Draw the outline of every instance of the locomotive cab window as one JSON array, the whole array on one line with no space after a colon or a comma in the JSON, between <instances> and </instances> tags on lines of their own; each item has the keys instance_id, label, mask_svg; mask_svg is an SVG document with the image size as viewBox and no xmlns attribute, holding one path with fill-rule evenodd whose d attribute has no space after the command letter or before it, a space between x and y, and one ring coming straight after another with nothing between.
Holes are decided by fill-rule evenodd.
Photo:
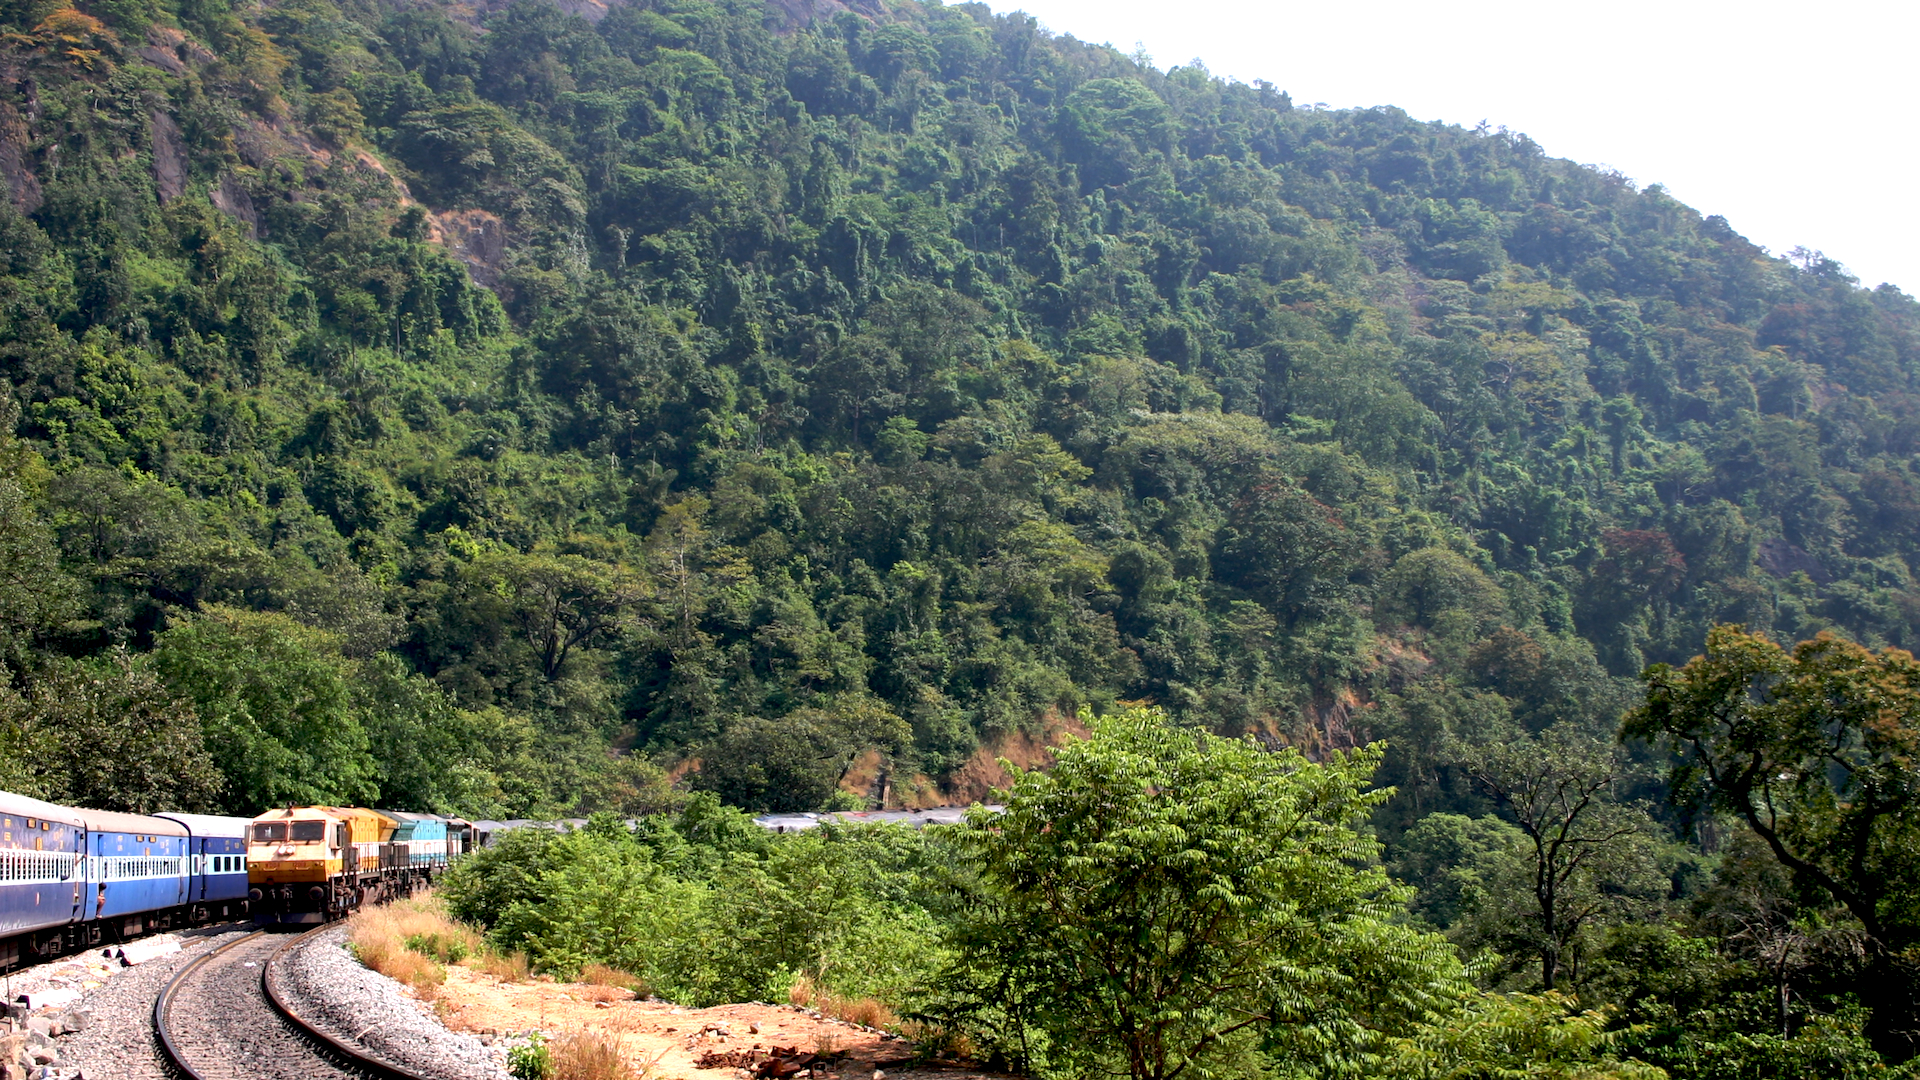
<instances>
[{"instance_id":1,"label":"locomotive cab window","mask_svg":"<svg viewBox=\"0 0 1920 1080\"><path fill-rule=\"evenodd\" d=\"M253 840L258 843L276 842L285 840L287 835L287 828L285 823L261 823L253 825Z\"/></svg>"},{"instance_id":2,"label":"locomotive cab window","mask_svg":"<svg viewBox=\"0 0 1920 1080\"><path fill-rule=\"evenodd\" d=\"M295 842L313 842L325 840L326 832L326 822L321 820L302 820L291 823L291 840Z\"/></svg>"}]
</instances>

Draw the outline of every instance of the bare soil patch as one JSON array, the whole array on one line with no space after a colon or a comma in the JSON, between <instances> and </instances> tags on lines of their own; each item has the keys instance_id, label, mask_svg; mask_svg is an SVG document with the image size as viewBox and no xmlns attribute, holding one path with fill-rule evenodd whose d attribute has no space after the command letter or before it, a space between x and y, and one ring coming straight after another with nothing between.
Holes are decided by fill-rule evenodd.
<instances>
[{"instance_id":1,"label":"bare soil patch","mask_svg":"<svg viewBox=\"0 0 1920 1080\"><path fill-rule=\"evenodd\" d=\"M631 991L608 985L543 981L507 982L463 966L449 965L445 982L432 992L436 1010L450 1029L494 1037L516 1036L537 1030L555 1039L580 1032L598 1032L616 1041L630 1068L652 1080L729 1080L761 1074L784 1076L780 1067L761 1068L771 1055L794 1061L814 1055L818 1080L871 1080L877 1071L890 1080L998 1080L998 1075L940 1062L916 1062L916 1047L902 1038L791 1006L735 1004L695 1009L635 998Z\"/></svg>"}]
</instances>

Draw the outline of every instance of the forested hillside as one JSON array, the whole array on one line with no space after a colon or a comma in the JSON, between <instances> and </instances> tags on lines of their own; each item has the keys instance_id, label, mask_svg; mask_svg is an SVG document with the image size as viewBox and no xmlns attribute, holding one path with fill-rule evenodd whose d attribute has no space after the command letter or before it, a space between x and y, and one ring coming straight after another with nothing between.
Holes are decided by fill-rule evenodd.
<instances>
[{"instance_id":1,"label":"forested hillside","mask_svg":"<svg viewBox=\"0 0 1920 1080\"><path fill-rule=\"evenodd\" d=\"M1522 135L1418 123L1396 110L1299 110L1277 89L1151 66L977 7L904 4L808 22L752 3L628 3L575 15L526 1L494 10L296 0L237 13L218 0L168 6L12 7L0 163L8 183L3 350L7 383L5 651L18 714L100 724L134 710L168 731L196 716L205 736L167 741L201 801L241 812L286 799L385 800L488 815L631 807L662 787L645 758L701 757L700 783L746 806L817 807L858 754L878 750L895 797L925 797L986 739L1082 704L1144 699L1220 731L1261 731L1309 748L1393 737L1400 774L1420 787L1447 732L1488 740L1566 719L1609 731L1645 663L1690 656L1714 622L1909 645L1919 616L1920 495L1913 476L1920 305L1890 286L1868 292L1818 253L1777 260L1653 188L1552 158Z\"/></svg>"},{"instance_id":2,"label":"forested hillside","mask_svg":"<svg viewBox=\"0 0 1920 1080\"><path fill-rule=\"evenodd\" d=\"M181 799L242 812L287 799L388 802L498 816L643 807L666 796L659 764L699 757L698 784L746 807L819 807L858 758L876 796L925 800L986 741L1084 704L1143 699L1214 730L1262 732L1310 749L1391 737L1407 815L1448 801L1440 744L1455 733L1488 742L1564 720L1609 733L1646 662L1691 656L1713 622L1910 645L1919 619L1920 492L1913 475L1920 306L1893 287L1866 290L1818 253L1776 259L1653 188L1553 158L1523 135L1419 123L1396 110L1301 110L1277 89L1151 66L973 5L902 4L808 19L746 0L498 7L291 0L239 12L219 0L52 5L9 7L0 168L9 182L0 358L7 377L4 653L23 740L40 720L94 726L139 754L172 755ZM151 797L47 761L14 785L133 805ZM168 739L115 736L129 710Z\"/></svg>"}]
</instances>

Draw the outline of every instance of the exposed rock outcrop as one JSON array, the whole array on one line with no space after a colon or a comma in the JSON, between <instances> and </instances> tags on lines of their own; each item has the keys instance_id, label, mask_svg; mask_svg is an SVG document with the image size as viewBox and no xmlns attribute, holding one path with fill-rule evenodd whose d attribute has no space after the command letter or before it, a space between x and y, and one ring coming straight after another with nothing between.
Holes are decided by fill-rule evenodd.
<instances>
[{"instance_id":1,"label":"exposed rock outcrop","mask_svg":"<svg viewBox=\"0 0 1920 1080\"><path fill-rule=\"evenodd\" d=\"M167 113L156 110L150 114L150 138L152 150L152 162L158 196L163 204L177 198L184 193L187 175L187 162L182 134L172 117Z\"/></svg>"},{"instance_id":2,"label":"exposed rock outcrop","mask_svg":"<svg viewBox=\"0 0 1920 1080\"><path fill-rule=\"evenodd\" d=\"M227 172L222 175L220 182L209 195L213 205L245 226L249 237L256 238L259 234L259 216L249 193L232 172Z\"/></svg>"},{"instance_id":3,"label":"exposed rock outcrop","mask_svg":"<svg viewBox=\"0 0 1920 1080\"><path fill-rule=\"evenodd\" d=\"M7 194L18 211L26 215L39 208L43 200L41 185L32 166L30 136L25 121L11 104L0 104L0 174L7 186Z\"/></svg>"},{"instance_id":4,"label":"exposed rock outcrop","mask_svg":"<svg viewBox=\"0 0 1920 1080\"><path fill-rule=\"evenodd\" d=\"M475 283L489 289L497 288L504 265L507 243L507 235L504 223L498 216L479 209L448 210L431 215L432 225L429 238L443 246L468 267L470 276Z\"/></svg>"}]
</instances>

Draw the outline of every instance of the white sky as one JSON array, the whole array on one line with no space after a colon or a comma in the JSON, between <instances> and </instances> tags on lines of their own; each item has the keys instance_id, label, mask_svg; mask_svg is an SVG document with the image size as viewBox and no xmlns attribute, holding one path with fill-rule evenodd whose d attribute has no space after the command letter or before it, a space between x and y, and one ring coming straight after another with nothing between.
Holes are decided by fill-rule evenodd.
<instances>
[{"instance_id":1,"label":"white sky","mask_svg":"<svg viewBox=\"0 0 1920 1080\"><path fill-rule=\"evenodd\" d=\"M1532 136L1552 156L1613 167L1642 186L1662 182L1675 197L1706 214L1722 214L1738 232L1779 255L1799 245L1826 252L1871 287L1884 281L1920 293L1920 3L1839 0L1824 4L1695 0L1624 4L1522 2L1518 0L1375 0L1286 5L1238 0L987 0L996 11L1025 10L1051 30L1130 51L1140 44L1162 70L1198 57L1214 74L1247 82L1264 78L1291 94L1296 106L1320 102L1336 107L1395 105L1417 118L1472 125L1482 120Z\"/></svg>"}]
</instances>

